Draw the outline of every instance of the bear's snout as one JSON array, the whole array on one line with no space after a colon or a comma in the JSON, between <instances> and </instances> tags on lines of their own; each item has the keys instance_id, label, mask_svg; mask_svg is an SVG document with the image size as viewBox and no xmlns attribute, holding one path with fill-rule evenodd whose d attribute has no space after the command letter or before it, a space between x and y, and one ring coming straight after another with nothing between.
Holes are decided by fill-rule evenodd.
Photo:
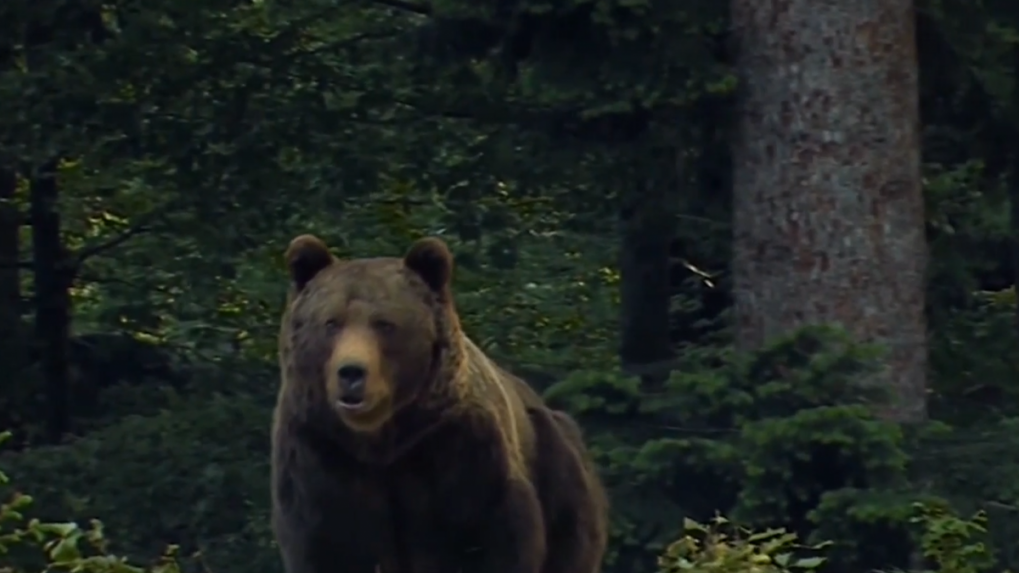
<instances>
[{"instance_id":1,"label":"bear's snout","mask_svg":"<svg viewBox=\"0 0 1019 573\"><path fill-rule=\"evenodd\" d=\"M347 426L357 431L373 432L382 426L391 415L392 391L384 364L380 342L376 334L370 328L354 325L346 328L334 342L331 355L325 366L326 392L329 403Z\"/></svg>"},{"instance_id":2,"label":"bear's snout","mask_svg":"<svg viewBox=\"0 0 1019 573\"><path fill-rule=\"evenodd\" d=\"M356 410L364 406L365 402L365 392L368 370L363 364L356 362L347 362L339 366L336 374L340 391L338 401L340 408Z\"/></svg>"}]
</instances>

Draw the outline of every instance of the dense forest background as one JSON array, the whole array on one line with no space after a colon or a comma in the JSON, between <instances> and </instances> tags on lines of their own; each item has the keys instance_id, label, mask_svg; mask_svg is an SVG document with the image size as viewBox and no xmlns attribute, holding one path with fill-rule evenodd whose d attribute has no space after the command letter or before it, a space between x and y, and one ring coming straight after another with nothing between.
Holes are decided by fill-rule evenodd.
<instances>
[{"instance_id":1,"label":"dense forest background","mask_svg":"<svg viewBox=\"0 0 1019 573\"><path fill-rule=\"evenodd\" d=\"M841 571L915 566L915 502L988 516L986 540L997 568L1019 567L1019 170L1019 10L1008 2L933 0L878 0L843 9L830 2L611 0L148 0L6 0L0 4L0 406L0 427L14 432L1 460L4 471L36 497L33 513L54 520L101 518L117 552L145 559L176 543L188 571L276 573L282 570L269 532L268 433L277 384L275 336L286 285L281 253L295 234L315 232L345 256L397 256L420 235L441 235L457 253L457 302L468 332L487 352L580 419L612 493L614 516L608 573L648 573L687 517L703 521L720 512L751 527L788 527L809 541L834 540L827 566ZM908 109L919 101L919 129Z\"/></svg>"}]
</instances>

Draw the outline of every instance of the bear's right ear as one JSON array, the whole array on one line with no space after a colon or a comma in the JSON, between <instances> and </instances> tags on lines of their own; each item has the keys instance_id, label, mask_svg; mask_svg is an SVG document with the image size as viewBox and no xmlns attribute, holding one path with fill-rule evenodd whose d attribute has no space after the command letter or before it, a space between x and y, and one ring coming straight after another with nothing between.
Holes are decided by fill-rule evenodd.
<instances>
[{"instance_id":1,"label":"bear's right ear","mask_svg":"<svg viewBox=\"0 0 1019 573\"><path fill-rule=\"evenodd\" d=\"M429 288L444 298L448 299L450 282L452 277L453 267L453 257L447 245L440 239L433 237L419 239L410 248L403 258L405 266L419 275Z\"/></svg>"},{"instance_id":2,"label":"bear's right ear","mask_svg":"<svg viewBox=\"0 0 1019 573\"><path fill-rule=\"evenodd\" d=\"M298 291L302 290L317 274L333 263L335 259L324 242L315 236L308 234L297 237L291 241L285 255L286 262L292 282Z\"/></svg>"}]
</instances>

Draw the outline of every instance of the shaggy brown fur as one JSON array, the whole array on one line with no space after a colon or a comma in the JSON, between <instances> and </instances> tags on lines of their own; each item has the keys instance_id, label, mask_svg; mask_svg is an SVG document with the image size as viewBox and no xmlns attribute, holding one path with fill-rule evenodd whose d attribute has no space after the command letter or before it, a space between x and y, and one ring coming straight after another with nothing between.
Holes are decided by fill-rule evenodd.
<instances>
[{"instance_id":1,"label":"shaggy brown fur","mask_svg":"<svg viewBox=\"0 0 1019 573\"><path fill-rule=\"evenodd\" d=\"M453 260L445 244L436 239L418 240L404 257L337 261L319 239L305 235L293 240L286 254L292 285L280 330L279 357L282 379L273 428L273 525L287 573L484 573L598 573L607 540L607 498L587 454L578 425L566 414L548 409L532 389L494 364L462 333L450 290ZM351 365L364 375L352 384Z\"/></svg>"}]
</instances>

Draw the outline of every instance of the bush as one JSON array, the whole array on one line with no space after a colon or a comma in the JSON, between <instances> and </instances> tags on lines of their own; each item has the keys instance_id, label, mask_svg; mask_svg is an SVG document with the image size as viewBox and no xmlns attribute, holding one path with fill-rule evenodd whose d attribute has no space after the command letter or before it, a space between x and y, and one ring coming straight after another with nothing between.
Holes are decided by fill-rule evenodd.
<instances>
[{"instance_id":1,"label":"bush","mask_svg":"<svg viewBox=\"0 0 1019 573\"><path fill-rule=\"evenodd\" d=\"M886 397L866 381L880 364L880 349L853 343L851 337L837 328L810 327L779 340L751 356L693 351L683 354L682 365L660 388L646 389L638 379L607 371L578 371L544 392L549 402L573 412L585 427L588 440L611 490L616 521L608 564L622 573L650 573L655 567L647 555L657 554L676 533L673 526L683 517L705 521L718 511L754 528L784 527L811 543L837 538L829 556L832 567L858 571L909 563L909 509L918 496L908 481L906 442L898 425L875 418L873 405Z\"/></svg>"},{"instance_id":2,"label":"bush","mask_svg":"<svg viewBox=\"0 0 1019 573\"><path fill-rule=\"evenodd\" d=\"M70 444L33 449L9 456L5 461L10 474L17 483L31 483L39 499L37 511L43 519L56 520L70 518L83 523L94 516L106 524L118 552L134 559L160 552L169 542L179 546L183 555L201 552L202 562L217 573L278 573L281 569L269 528L269 431L272 405L242 396L188 399L152 417L131 417Z\"/></svg>"},{"instance_id":3,"label":"bush","mask_svg":"<svg viewBox=\"0 0 1019 573\"><path fill-rule=\"evenodd\" d=\"M670 544L658 560L658 573L808 573L821 567L827 560L821 551L834 544L827 542L811 545L800 545L795 534L782 529L769 529L759 532L735 526L723 517L716 517L706 525L685 519L682 536ZM986 535L986 518L981 512L963 519L941 503L917 504L913 506L912 523L918 527L916 539L920 553L927 562L921 573L984 573L996 564L983 540Z\"/></svg>"},{"instance_id":4,"label":"bush","mask_svg":"<svg viewBox=\"0 0 1019 573\"><path fill-rule=\"evenodd\" d=\"M920 526L919 545L923 557L932 567L929 571L936 571L940 573L981 573L991 569L995 564L995 560L987 545L987 520L984 512L978 512L967 519L963 519L951 511L945 504L939 503L915 504L913 522Z\"/></svg>"},{"instance_id":5,"label":"bush","mask_svg":"<svg viewBox=\"0 0 1019 573\"><path fill-rule=\"evenodd\" d=\"M181 573L176 558L176 546L170 546L161 558L149 567L141 567L130 564L126 559L109 552L102 523L97 520L91 520L89 528L84 529L72 522L50 522L26 518L24 513L34 502L29 495L15 492L10 494L9 501L0 506L0 553L3 557L0 570L6 573L27 573L35 571L89 573ZM5 491L10 489L7 474L0 470L0 485ZM0 443L9 439L11 433L0 434Z\"/></svg>"},{"instance_id":6,"label":"bush","mask_svg":"<svg viewBox=\"0 0 1019 573\"><path fill-rule=\"evenodd\" d=\"M757 533L734 526L723 517L716 517L706 526L692 520L685 520L683 536L670 544L659 561L659 573L682 573L688 571L703 573L777 573L808 572L816 569L824 563L824 558L819 556L796 556L797 552L814 552L828 545L802 546L796 543L797 536L782 529L770 529Z\"/></svg>"}]
</instances>

